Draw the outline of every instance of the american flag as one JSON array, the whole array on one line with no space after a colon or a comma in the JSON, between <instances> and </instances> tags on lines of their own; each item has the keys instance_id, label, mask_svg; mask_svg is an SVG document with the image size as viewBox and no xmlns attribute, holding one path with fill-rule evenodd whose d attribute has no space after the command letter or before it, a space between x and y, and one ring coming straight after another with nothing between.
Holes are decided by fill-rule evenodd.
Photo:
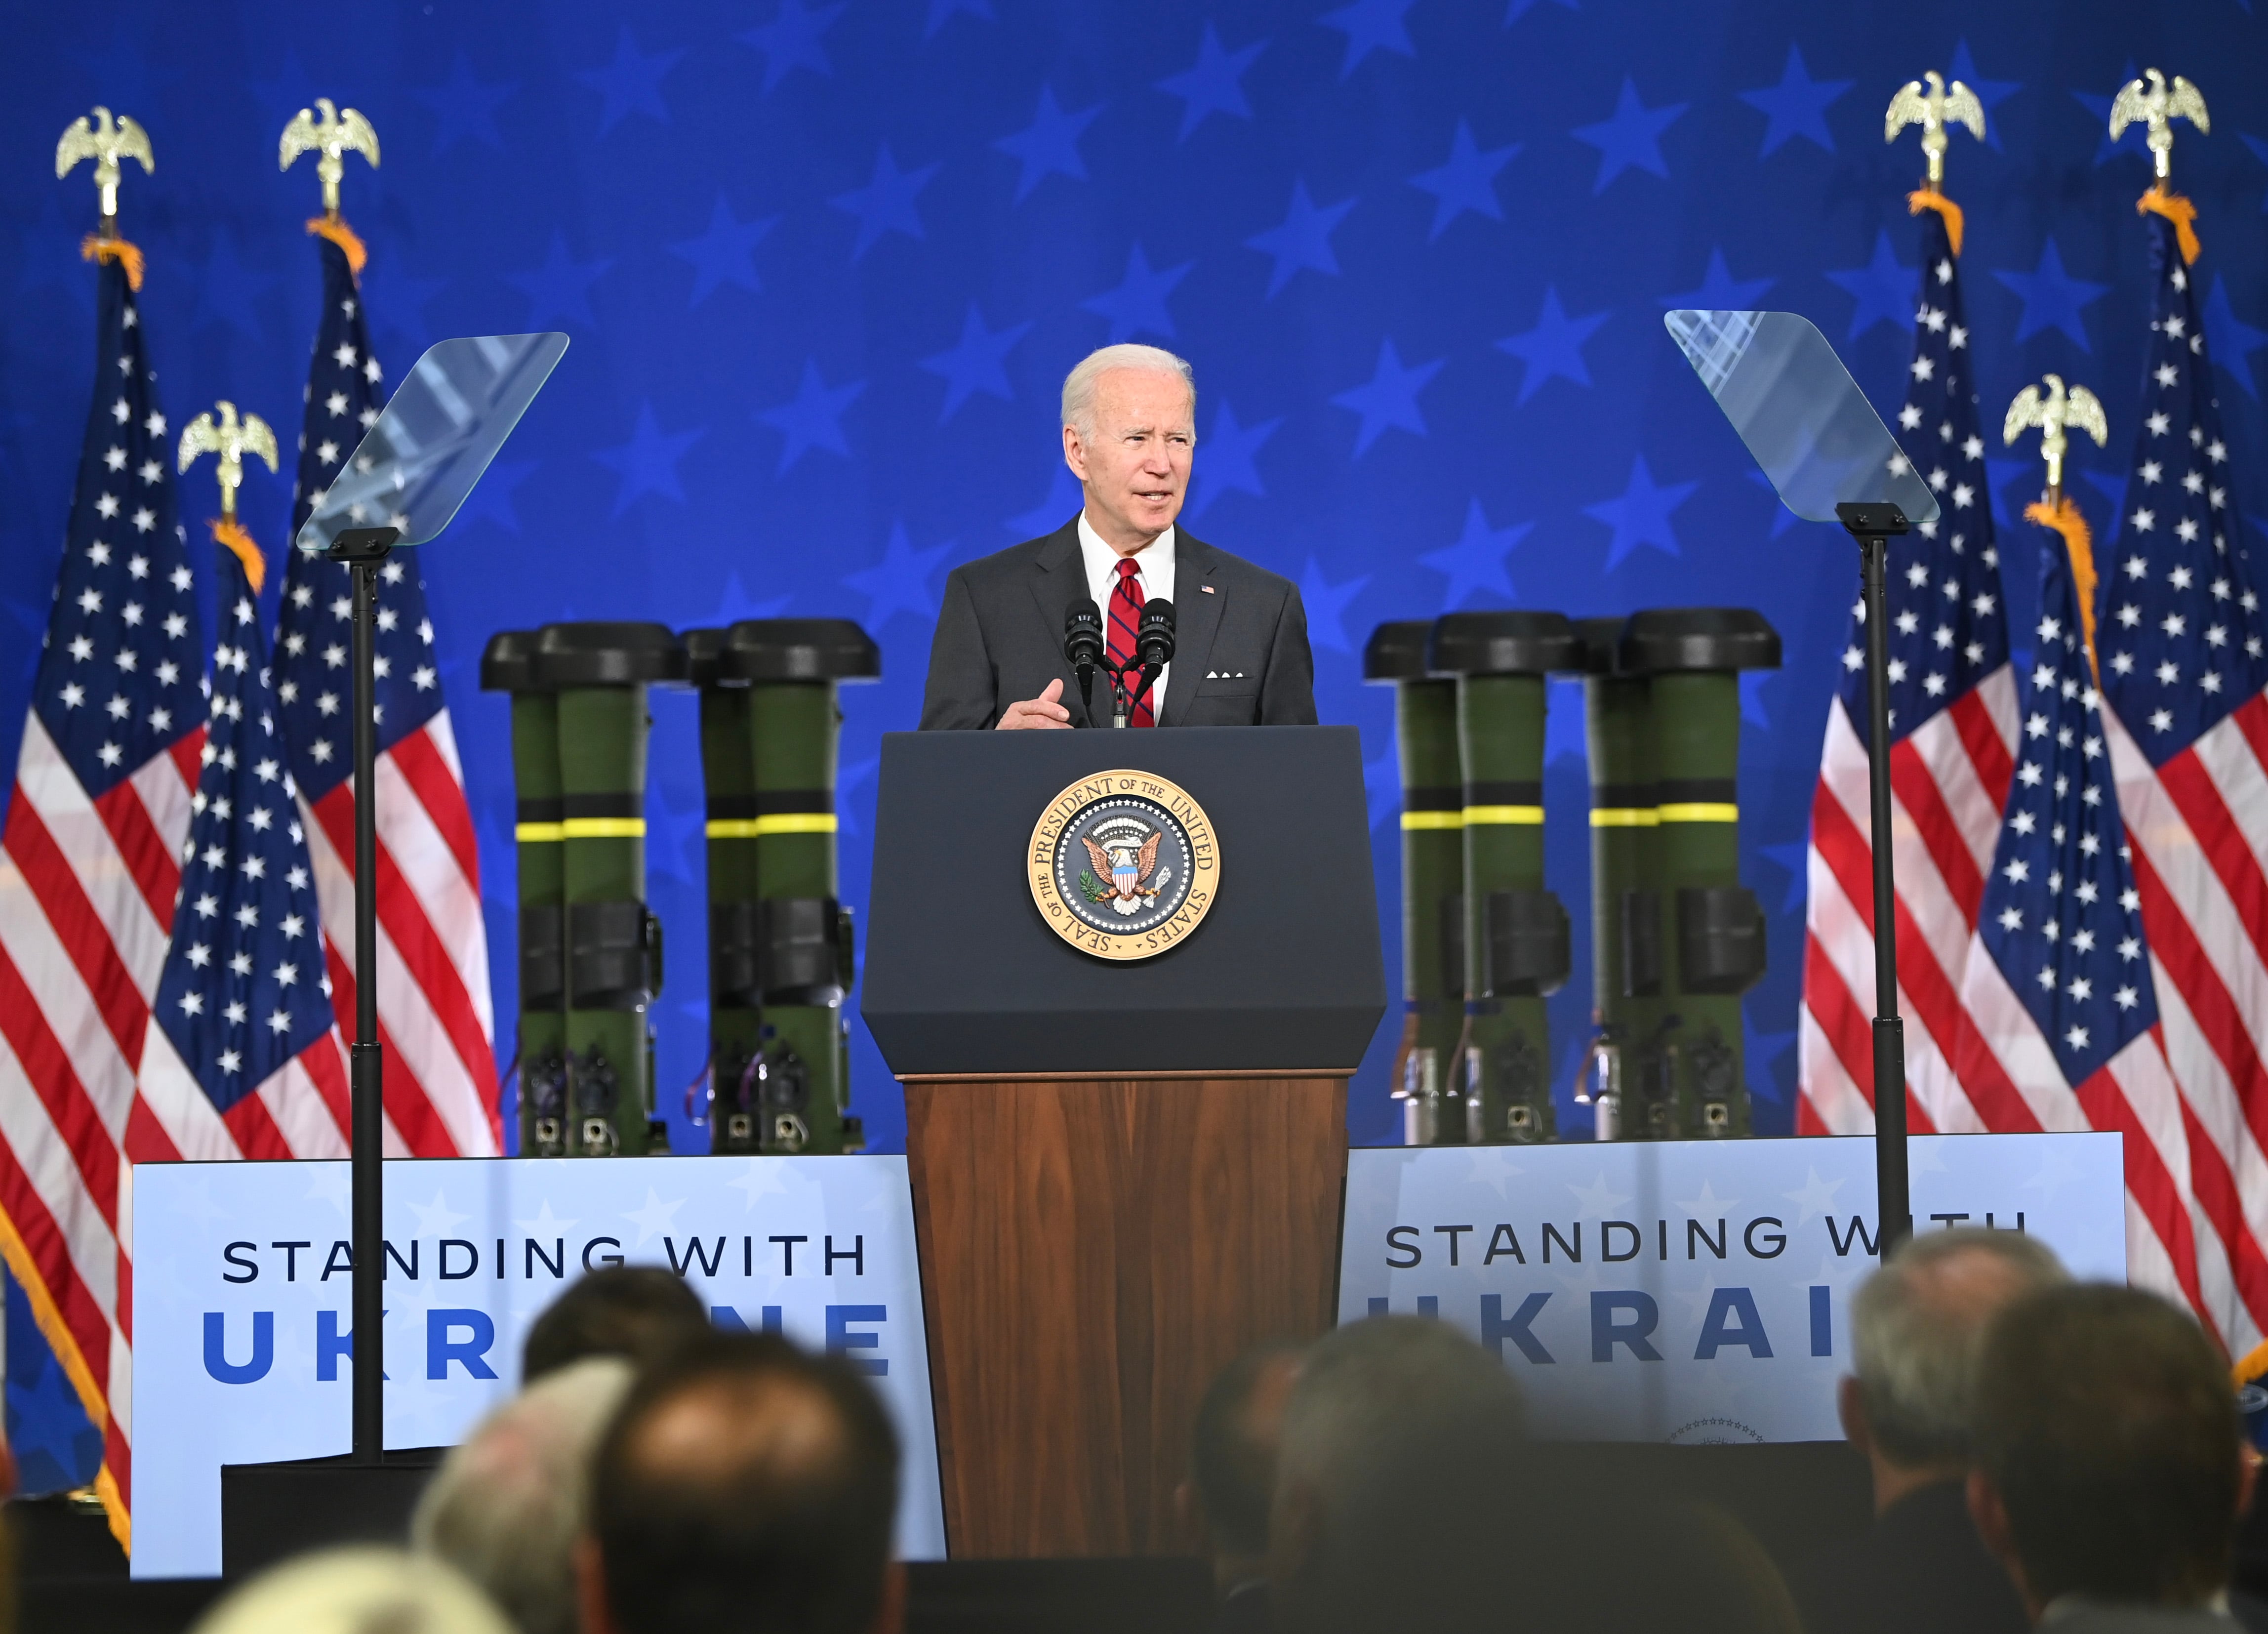
<instances>
[{"instance_id":1,"label":"american flag","mask_svg":"<svg viewBox=\"0 0 2268 1634\"><path fill-rule=\"evenodd\" d=\"M2268 1167L2261 1152L2268 1127L2268 629L2231 494L2230 469L2192 278L2166 220L2152 217L2156 284L2135 448L2114 546L2102 555L2096 611L2110 746L2155 978L2165 1046L2189 1138L2202 1312L2239 1354L2268 1329Z\"/></svg>"},{"instance_id":2,"label":"american flag","mask_svg":"<svg viewBox=\"0 0 2268 1634\"><path fill-rule=\"evenodd\" d=\"M158 407L133 291L117 259L100 265L95 386L63 555L0 845L0 1247L106 1447L98 1484L122 1539L130 1482L130 1252L126 1154L156 1144L158 1125L137 1111L135 1081L174 909L203 732L202 655L186 536L176 518L166 418Z\"/></svg>"},{"instance_id":3,"label":"american flag","mask_svg":"<svg viewBox=\"0 0 2268 1634\"><path fill-rule=\"evenodd\" d=\"M389 1154L490 1156L501 1151L489 972L475 838L439 677L433 629L413 555L399 554L382 568L377 629L379 1005ZM350 576L346 568L294 548L285 575L276 654L277 692L291 765L304 805L335 997L342 1015L354 1006L352 837L356 792L351 785ZM379 411L382 371L372 351L355 274L338 242L319 239L324 276L322 316L311 366L292 516L295 534Z\"/></svg>"},{"instance_id":4,"label":"american flag","mask_svg":"<svg viewBox=\"0 0 2268 1634\"><path fill-rule=\"evenodd\" d=\"M2023 692L2017 768L1963 981L1964 1027L1955 1062L1963 1091L1995 1131L2117 1130L2124 1134L2130 1280L2170 1296L2199 1301L2199 1258L2188 1203L2192 1191L2189 1144L2161 1038L2139 893L2117 804L2102 708L2062 539L2045 534L2035 663Z\"/></svg>"},{"instance_id":5,"label":"american flag","mask_svg":"<svg viewBox=\"0 0 2268 1634\"><path fill-rule=\"evenodd\" d=\"M1900 1005L1905 1029L1911 1128L1971 1132L1986 1127L1951 1067L1960 1027L1960 986L2011 779L2014 707L2005 611L1955 253L1940 212L1921 212L1923 261L1908 393L1896 423L1900 445L1939 498L1940 517L1890 542L1885 600L1893 625L1889 637ZM1871 1032L1874 975L1863 610L1855 605L1812 807L1800 1071L1799 1133L1860 1134L1873 1130Z\"/></svg>"},{"instance_id":6,"label":"american flag","mask_svg":"<svg viewBox=\"0 0 2268 1634\"><path fill-rule=\"evenodd\" d=\"M141 1059L141 1104L129 1146L136 1159L342 1157L349 1151L350 1098L344 1056L334 1025L311 857L282 739L273 681L255 594L235 556L224 553L218 568L220 634L214 652L206 740L182 865L180 897ZM165 1144L144 1150L144 1118L160 1126Z\"/></svg>"}]
</instances>

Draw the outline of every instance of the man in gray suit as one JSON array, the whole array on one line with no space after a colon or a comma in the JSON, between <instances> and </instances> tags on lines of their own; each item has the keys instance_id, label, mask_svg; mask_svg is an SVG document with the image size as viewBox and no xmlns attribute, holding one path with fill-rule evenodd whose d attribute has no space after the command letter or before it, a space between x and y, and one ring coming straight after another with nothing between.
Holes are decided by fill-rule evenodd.
<instances>
[{"instance_id":1,"label":"man in gray suit","mask_svg":"<svg viewBox=\"0 0 2268 1634\"><path fill-rule=\"evenodd\" d=\"M1051 729L1108 724L1108 675L1100 673L1091 711L1063 654L1066 615L1078 600L1091 598L1101 614L1113 657L1130 656L1142 607L1160 599L1176 608L1175 655L1131 711L1131 726L1314 724L1313 665L1300 592L1290 581L1198 541L1175 524L1187 492L1195 445L1195 388L1189 364L1158 348L1116 344L1088 356L1065 379L1062 405L1063 454L1085 493L1081 513L1052 534L957 568L949 576L933 644L921 726L931 729Z\"/></svg>"}]
</instances>

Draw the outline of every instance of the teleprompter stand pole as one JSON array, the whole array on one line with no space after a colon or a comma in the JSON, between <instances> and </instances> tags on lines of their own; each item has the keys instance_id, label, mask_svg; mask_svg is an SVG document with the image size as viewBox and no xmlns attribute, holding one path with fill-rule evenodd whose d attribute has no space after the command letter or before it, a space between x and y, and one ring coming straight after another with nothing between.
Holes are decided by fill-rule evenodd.
<instances>
[{"instance_id":1,"label":"teleprompter stand pole","mask_svg":"<svg viewBox=\"0 0 2268 1634\"><path fill-rule=\"evenodd\" d=\"M377 1466L383 1458L382 1107L382 1051L378 1038L374 767L376 753L375 636L379 571L401 534L390 527L343 530L326 554L350 567L351 578L352 747L355 799L354 847L356 1015L350 1056L351 1120L352 1352L352 1462Z\"/></svg>"},{"instance_id":2,"label":"teleprompter stand pole","mask_svg":"<svg viewBox=\"0 0 2268 1634\"><path fill-rule=\"evenodd\" d=\"M1898 1012L1896 954L1896 896L1893 869L1887 622L1885 584L1888 541L1910 532L1910 522L1896 504L1887 502L1837 504L1837 516L1860 548L1867 681L1870 786L1870 839L1873 869L1876 1001L1873 1028L1873 1068L1878 1198L1878 1249L1884 1260L1911 1233L1903 1027Z\"/></svg>"}]
</instances>

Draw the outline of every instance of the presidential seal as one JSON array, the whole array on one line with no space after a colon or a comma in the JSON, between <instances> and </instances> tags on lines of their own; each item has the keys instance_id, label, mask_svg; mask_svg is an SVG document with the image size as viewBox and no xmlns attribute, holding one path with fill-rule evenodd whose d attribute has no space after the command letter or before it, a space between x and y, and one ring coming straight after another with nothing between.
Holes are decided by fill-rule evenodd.
<instances>
[{"instance_id":1,"label":"presidential seal","mask_svg":"<svg viewBox=\"0 0 2268 1634\"><path fill-rule=\"evenodd\" d=\"M1105 959L1129 961L1150 958L1175 946L1201 924L1218 893L1219 846L1207 814L1182 789L1151 773L1115 769L1082 777L1050 801L1035 825L1027 851L1027 872L1034 900L1048 924L1071 945Z\"/></svg>"}]
</instances>

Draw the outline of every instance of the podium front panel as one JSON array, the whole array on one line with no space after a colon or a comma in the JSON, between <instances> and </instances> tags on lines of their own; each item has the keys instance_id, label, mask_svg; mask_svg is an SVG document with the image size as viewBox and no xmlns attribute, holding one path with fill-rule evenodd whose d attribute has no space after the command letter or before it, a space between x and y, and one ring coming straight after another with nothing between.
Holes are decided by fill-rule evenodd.
<instances>
[{"instance_id":1,"label":"podium front panel","mask_svg":"<svg viewBox=\"0 0 2268 1634\"><path fill-rule=\"evenodd\" d=\"M884 736L861 1012L896 1076L1353 1071L1384 1012L1386 995L1359 738L1353 727L1285 727L902 733ZM1219 888L1204 921L1180 944L1148 960L1114 961L1081 951L1053 931L1035 904L1027 873L1033 829L1052 800L1080 778L1118 768L1143 771L1175 784L1205 810L1218 843Z\"/></svg>"}]
</instances>

